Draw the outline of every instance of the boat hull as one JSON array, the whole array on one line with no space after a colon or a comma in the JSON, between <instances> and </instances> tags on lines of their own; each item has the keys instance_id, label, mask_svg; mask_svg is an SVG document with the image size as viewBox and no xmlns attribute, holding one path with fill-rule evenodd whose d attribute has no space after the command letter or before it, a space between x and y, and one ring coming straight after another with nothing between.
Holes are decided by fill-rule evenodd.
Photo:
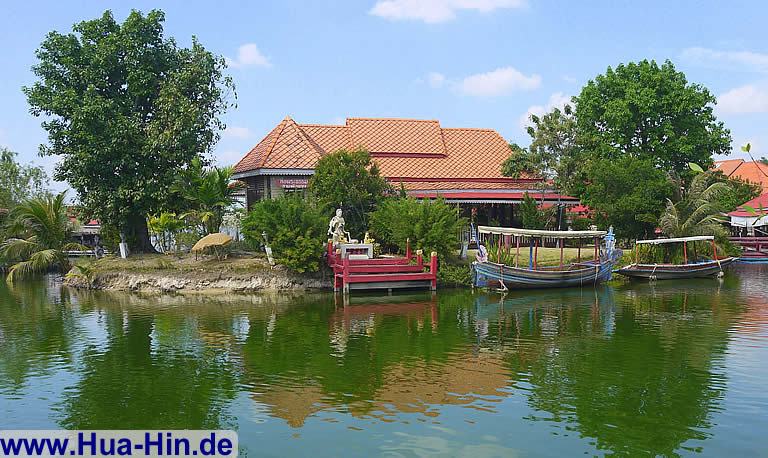
<instances>
[{"instance_id":1,"label":"boat hull","mask_svg":"<svg viewBox=\"0 0 768 458\"><path fill-rule=\"evenodd\" d=\"M711 261L702 263L682 265L670 265L634 264L617 270L616 273L623 275L632 279L648 279L663 280L710 277L716 276L729 265L734 262L736 258L725 258L718 261Z\"/></svg>"},{"instance_id":2,"label":"boat hull","mask_svg":"<svg viewBox=\"0 0 768 458\"><path fill-rule=\"evenodd\" d=\"M612 263L606 262L599 264L580 264L566 270L532 270L514 267L488 262L474 262L473 267L473 282L476 287L482 287L491 286L493 283L503 281L505 288L512 289L555 288L591 286L609 280L612 274Z\"/></svg>"}]
</instances>

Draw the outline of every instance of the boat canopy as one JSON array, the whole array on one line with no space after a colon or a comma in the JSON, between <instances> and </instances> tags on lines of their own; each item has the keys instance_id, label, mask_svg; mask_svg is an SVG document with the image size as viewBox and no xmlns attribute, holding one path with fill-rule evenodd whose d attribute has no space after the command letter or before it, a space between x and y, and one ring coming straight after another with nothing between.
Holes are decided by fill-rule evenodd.
<instances>
[{"instance_id":1,"label":"boat canopy","mask_svg":"<svg viewBox=\"0 0 768 458\"><path fill-rule=\"evenodd\" d=\"M657 245L671 243L678 243L694 241L714 240L714 236L710 235L706 236L698 236L675 238L668 238L645 240L637 240L635 244L644 244Z\"/></svg>"},{"instance_id":2,"label":"boat canopy","mask_svg":"<svg viewBox=\"0 0 768 458\"><path fill-rule=\"evenodd\" d=\"M602 237L606 235L607 231L555 231L537 230L517 228L496 227L488 226L478 226L478 232L481 234L487 234L510 235L528 237L545 237L565 239L580 238L589 238Z\"/></svg>"}]
</instances>

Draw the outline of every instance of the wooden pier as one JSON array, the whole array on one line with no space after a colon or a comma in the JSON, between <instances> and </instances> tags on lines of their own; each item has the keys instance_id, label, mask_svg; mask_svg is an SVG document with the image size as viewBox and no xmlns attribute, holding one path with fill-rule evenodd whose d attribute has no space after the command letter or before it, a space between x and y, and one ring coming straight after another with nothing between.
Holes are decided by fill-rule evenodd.
<instances>
[{"instance_id":1,"label":"wooden pier","mask_svg":"<svg viewBox=\"0 0 768 458\"><path fill-rule=\"evenodd\" d=\"M768 237L732 237L728 239L735 245L742 247L743 251L739 258L739 261L744 262L768 262Z\"/></svg>"},{"instance_id":2,"label":"wooden pier","mask_svg":"<svg viewBox=\"0 0 768 458\"><path fill-rule=\"evenodd\" d=\"M435 291L437 283L437 255L433 252L430 257L429 264L425 264L420 249L414 257L408 243L405 257L392 257L370 258L352 254L354 250L346 249L343 258L340 250L334 250L332 242L328 242L328 264L334 272L334 291L347 293L351 290L402 289L426 288Z\"/></svg>"}]
</instances>

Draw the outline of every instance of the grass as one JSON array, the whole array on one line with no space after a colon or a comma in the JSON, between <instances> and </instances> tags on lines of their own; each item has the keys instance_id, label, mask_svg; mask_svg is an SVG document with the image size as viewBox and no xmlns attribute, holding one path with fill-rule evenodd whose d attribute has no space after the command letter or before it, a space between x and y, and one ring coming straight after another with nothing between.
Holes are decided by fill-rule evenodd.
<instances>
[{"instance_id":1,"label":"grass","mask_svg":"<svg viewBox=\"0 0 768 458\"><path fill-rule=\"evenodd\" d=\"M198 257L196 260L194 255L189 254L175 255L153 254L133 254L126 259L115 256L110 256L97 260L92 259L78 261L77 264L85 266L96 274L110 272L129 272L144 273L159 272L168 273L175 272L182 273L205 272L213 271L227 273L251 272L257 270L269 269L269 265L263 256L256 254L252 256L232 256L224 260L217 260L212 256Z\"/></svg>"},{"instance_id":2,"label":"grass","mask_svg":"<svg viewBox=\"0 0 768 458\"><path fill-rule=\"evenodd\" d=\"M539 247L537 254L537 266L541 267L548 266L556 266L560 264L560 248L545 248ZM577 248L563 248L563 263L566 264L577 262L579 252ZM529 260L529 248L520 246L520 257L517 261L519 266L523 267L528 266ZM585 261L592 260L594 256L594 248L591 246L581 248L581 262ZM507 264L514 265L516 250L514 246L510 248L510 254L511 264L508 260ZM476 250L470 250L466 262L470 263L475 260ZM494 262L498 262L493 253L489 253L489 261Z\"/></svg>"}]
</instances>

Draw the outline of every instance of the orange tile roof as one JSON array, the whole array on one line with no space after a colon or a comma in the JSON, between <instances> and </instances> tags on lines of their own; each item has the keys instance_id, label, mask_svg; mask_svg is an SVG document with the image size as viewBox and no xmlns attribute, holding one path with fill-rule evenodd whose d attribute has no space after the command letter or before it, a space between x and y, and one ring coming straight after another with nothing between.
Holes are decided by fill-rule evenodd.
<instances>
[{"instance_id":1,"label":"orange tile roof","mask_svg":"<svg viewBox=\"0 0 768 458\"><path fill-rule=\"evenodd\" d=\"M768 166L759 162L747 162L740 159L735 160L719 161L715 163L715 170L721 170L726 176L740 179L755 184L760 185L764 191L768 191Z\"/></svg>"},{"instance_id":2,"label":"orange tile roof","mask_svg":"<svg viewBox=\"0 0 768 458\"><path fill-rule=\"evenodd\" d=\"M507 142L495 130L471 128L442 128L437 120L386 119L382 118L348 118L345 125L299 124L287 117L235 165L235 173L244 173L262 169L312 169L321 156L340 149L366 148L380 167L382 175L394 182L406 179L408 189L505 189L530 180L541 181L535 177L523 177L519 181L501 175L501 165L510 153ZM420 179L424 187L416 188ZM452 181L446 185L441 180Z\"/></svg>"},{"instance_id":3,"label":"orange tile roof","mask_svg":"<svg viewBox=\"0 0 768 458\"><path fill-rule=\"evenodd\" d=\"M714 169L722 172L725 176L730 177L733 172L746 162L742 159L733 159L729 160L717 161L715 163Z\"/></svg>"}]
</instances>

